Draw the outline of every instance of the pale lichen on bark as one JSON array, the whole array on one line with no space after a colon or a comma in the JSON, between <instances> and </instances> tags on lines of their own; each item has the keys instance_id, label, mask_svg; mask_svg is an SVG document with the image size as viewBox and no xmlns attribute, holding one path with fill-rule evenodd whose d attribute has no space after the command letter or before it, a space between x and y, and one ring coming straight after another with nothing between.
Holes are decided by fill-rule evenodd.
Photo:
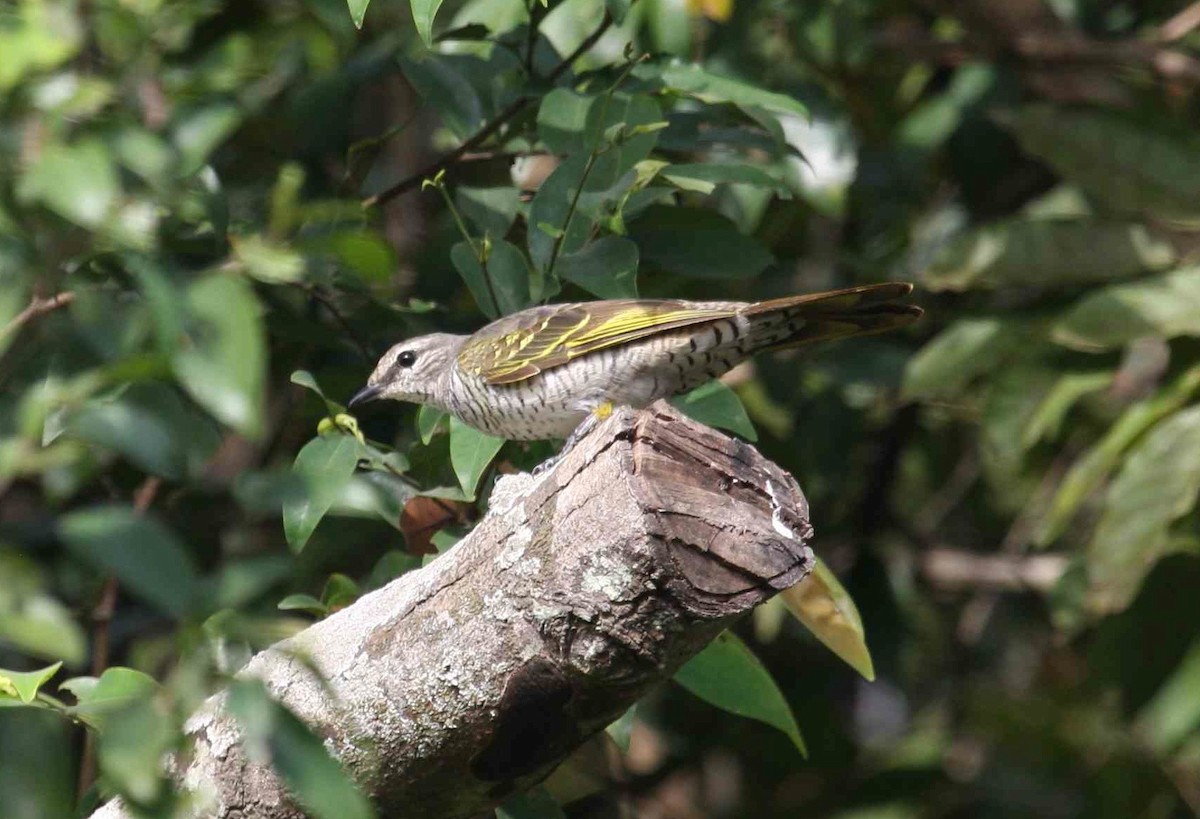
<instances>
[{"instance_id":1,"label":"pale lichen on bark","mask_svg":"<svg viewBox=\"0 0 1200 819\"><path fill-rule=\"evenodd\" d=\"M261 678L276 697L307 722L390 818L471 817L542 778L588 736L600 730L746 610L806 576L812 566L807 504L792 478L748 446L687 419L662 403L640 412L619 411L544 474L507 476L496 483L488 514L468 537L421 571L410 573L254 658L243 673ZM181 778L185 786L211 793L206 816L284 819L301 816L269 769L246 760L235 724L218 694L188 724L196 749ZM116 801L93 816L125 819Z\"/></svg>"}]
</instances>

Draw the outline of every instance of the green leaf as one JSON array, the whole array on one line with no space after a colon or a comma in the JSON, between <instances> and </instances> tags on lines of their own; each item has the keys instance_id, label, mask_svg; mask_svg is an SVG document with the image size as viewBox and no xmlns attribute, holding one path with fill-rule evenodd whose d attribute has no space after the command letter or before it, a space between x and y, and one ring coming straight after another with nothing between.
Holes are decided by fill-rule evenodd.
<instances>
[{"instance_id":1,"label":"green leaf","mask_svg":"<svg viewBox=\"0 0 1200 819\"><path fill-rule=\"evenodd\" d=\"M802 755L807 756L807 750L790 706L767 669L746 645L732 632L726 631L719 635L703 650L676 672L674 680L695 695L715 706L734 714L755 719L777 728L790 738Z\"/></svg>"},{"instance_id":2,"label":"green leaf","mask_svg":"<svg viewBox=\"0 0 1200 819\"><path fill-rule=\"evenodd\" d=\"M370 0L347 0L348 9L355 28L361 29L365 18L365 14L370 3Z\"/></svg>"},{"instance_id":3,"label":"green leaf","mask_svg":"<svg viewBox=\"0 0 1200 819\"><path fill-rule=\"evenodd\" d=\"M230 240L234 257L252 277L269 284L294 283L303 279L305 272L304 258L298 253L284 246L274 243L259 235L251 235L242 237L231 236Z\"/></svg>"},{"instance_id":4,"label":"green leaf","mask_svg":"<svg viewBox=\"0 0 1200 819\"><path fill-rule=\"evenodd\" d=\"M19 200L26 202L39 202L62 217L82 226L93 228L99 226L108 217L121 193L119 178L110 153L101 141L87 140L73 145L52 144L43 149L35 164L20 178L16 191Z\"/></svg>"},{"instance_id":5,"label":"green leaf","mask_svg":"<svg viewBox=\"0 0 1200 819\"><path fill-rule=\"evenodd\" d=\"M1188 738L1200 724L1200 641L1196 641L1192 646L1178 666L1146 705L1139 712L1136 719L1136 735L1148 739L1150 745L1160 757L1165 758Z\"/></svg>"},{"instance_id":6,"label":"green leaf","mask_svg":"<svg viewBox=\"0 0 1200 819\"><path fill-rule=\"evenodd\" d=\"M505 439L487 434L469 426L452 415L449 421L449 443L451 464L465 494L470 498L474 498L481 477L505 442Z\"/></svg>"},{"instance_id":7,"label":"green leaf","mask_svg":"<svg viewBox=\"0 0 1200 819\"><path fill-rule=\"evenodd\" d=\"M449 417L448 413L430 405L421 405L417 414L417 421L418 433L422 444L428 446L439 428L442 427L444 421Z\"/></svg>"},{"instance_id":8,"label":"green leaf","mask_svg":"<svg viewBox=\"0 0 1200 819\"><path fill-rule=\"evenodd\" d=\"M526 308L530 303L531 272L520 249L505 241L495 242L492 246L485 266L481 266L476 256L476 250L464 240L451 248L451 260L470 290L481 310L491 319Z\"/></svg>"},{"instance_id":9,"label":"green leaf","mask_svg":"<svg viewBox=\"0 0 1200 819\"><path fill-rule=\"evenodd\" d=\"M283 507L283 518L285 537L293 552L299 552L304 548L315 529L354 474L359 455L359 443L351 436L340 432L316 437L307 443L298 454L293 465L293 473L303 478L306 491L303 498L288 498Z\"/></svg>"},{"instance_id":10,"label":"green leaf","mask_svg":"<svg viewBox=\"0 0 1200 819\"><path fill-rule=\"evenodd\" d=\"M69 434L96 445L119 452L139 468L149 473L172 479L198 474L220 443L219 433L210 420L184 404L176 391L161 383L136 384L113 400L91 399L66 420L66 429Z\"/></svg>"},{"instance_id":11,"label":"green leaf","mask_svg":"<svg viewBox=\"0 0 1200 819\"><path fill-rule=\"evenodd\" d=\"M543 97L537 115L538 136L550 151L557 154L568 155L591 150L595 136L588 133L588 118L597 97L580 94L565 88L555 88Z\"/></svg>"},{"instance_id":12,"label":"green leaf","mask_svg":"<svg viewBox=\"0 0 1200 819\"><path fill-rule=\"evenodd\" d=\"M711 185L724 184L742 184L765 188L782 193L789 193L787 186L769 172L758 166L746 163L730 163L714 162L691 164L684 163L669 165L660 172L661 176L678 185L692 181L697 181Z\"/></svg>"},{"instance_id":13,"label":"green leaf","mask_svg":"<svg viewBox=\"0 0 1200 819\"><path fill-rule=\"evenodd\" d=\"M1144 272L1163 269L1175 262L1176 254L1170 243L1151 234L1142 225L1088 220L1051 220L1017 219L976 229L953 241L939 251L930 266L922 275L922 281L929 289L960 291L968 289L1018 287L1031 285L1051 287L1096 283L1131 277Z\"/></svg>"},{"instance_id":14,"label":"green leaf","mask_svg":"<svg viewBox=\"0 0 1200 819\"><path fill-rule=\"evenodd\" d=\"M1108 372L1096 373L1066 373L1061 376L1044 398L1022 432L1021 439L1022 448L1027 450L1043 440L1053 440L1058 436L1064 420L1072 407L1081 399L1088 395L1109 388L1113 379L1113 374Z\"/></svg>"},{"instance_id":15,"label":"green leaf","mask_svg":"<svg viewBox=\"0 0 1200 819\"><path fill-rule=\"evenodd\" d=\"M566 819L566 815L560 805L546 789L541 787L536 787L526 792L509 797L504 803L495 810L496 819Z\"/></svg>"},{"instance_id":16,"label":"green leaf","mask_svg":"<svg viewBox=\"0 0 1200 819\"><path fill-rule=\"evenodd\" d=\"M490 236L494 240L503 238L508 232L515 220L519 207L519 191L510 185L502 187L478 188L463 186L456 187L454 196L456 205L467 222L474 226L479 234Z\"/></svg>"},{"instance_id":17,"label":"green leaf","mask_svg":"<svg viewBox=\"0 0 1200 819\"><path fill-rule=\"evenodd\" d=\"M262 434L263 420L264 386L266 375L266 342L258 301L249 285L242 279L220 274L204 277L188 287L186 299L189 310L188 344L181 346L174 356L174 368L181 383L197 402L221 421L250 438L256 439Z\"/></svg>"},{"instance_id":18,"label":"green leaf","mask_svg":"<svg viewBox=\"0 0 1200 819\"><path fill-rule=\"evenodd\" d=\"M784 605L817 639L868 681L875 680L873 663L865 637L865 631L857 608L852 598L826 564L818 557L813 573L799 583L779 593Z\"/></svg>"},{"instance_id":19,"label":"green leaf","mask_svg":"<svg viewBox=\"0 0 1200 819\"><path fill-rule=\"evenodd\" d=\"M903 393L907 400L926 400L953 397L962 392L971 382L996 369L1020 342L1025 333L1015 324L992 318L957 320L923 346L909 362L904 375Z\"/></svg>"},{"instance_id":20,"label":"green leaf","mask_svg":"<svg viewBox=\"0 0 1200 819\"><path fill-rule=\"evenodd\" d=\"M0 577L7 588L0 590L0 646L7 645L26 655L49 659L61 659L70 666L78 666L87 658L86 638L72 611L60 601L40 588L36 571L29 575L19 571L19 566L4 565L8 556L0 551Z\"/></svg>"},{"instance_id":21,"label":"green leaf","mask_svg":"<svg viewBox=\"0 0 1200 819\"><path fill-rule=\"evenodd\" d=\"M427 48L431 48L433 43L432 31L434 19L438 10L442 4L443 0L411 0L411 7L414 21L419 35Z\"/></svg>"},{"instance_id":22,"label":"green leaf","mask_svg":"<svg viewBox=\"0 0 1200 819\"><path fill-rule=\"evenodd\" d=\"M688 277L706 279L743 279L756 276L774 261L774 257L756 240L739 232L734 224L718 213L705 209L656 205L649 208L630 227L630 236L637 242L643 265Z\"/></svg>"},{"instance_id":23,"label":"green leaf","mask_svg":"<svg viewBox=\"0 0 1200 819\"><path fill-rule=\"evenodd\" d=\"M1165 274L1133 282L1108 286L1092 292L1074 305L1052 326L1052 340L1072 349L1093 352L1121 347L1143 336L1156 335L1168 338L1179 336L1200 336L1200 267L1188 267Z\"/></svg>"},{"instance_id":24,"label":"green leaf","mask_svg":"<svg viewBox=\"0 0 1200 819\"><path fill-rule=\"evenodd\" d=\"M404 57L400 61L401 69L423 100L435 110L447 126L461 139L467 139L475 133L482 123L484 116L482 103L461 63L451 57L425 53L418 59Z\"/></svg>"},{"instance_id":25,"label":"green leaf","mask_svg":"<svg viewBox=\"0 0 1200 819\"><path fill-rule=\"evenodd\" d=\"M99 737L98 750L98 767L106 787L112 788L134 804L147 804L158 800L169 786L164 763L166 755L176 744L179 738L177 729L168 716L149 699L134 699L118 710L108 715Z\"/></svg>"},{"instance_id":26,"label":"green leaf","mask_svg":"<svg viewBox=\"0 0 1200 819\"><path fill-rule=\"evenodd\" d=\"M62 666L62 662L58 662L38 670L27 672L19 672L0 668L0 698L7 696L18 698L22 703L28 704L33 702L42 686L57 673Z\"/></svg>"},{"instance_id":27,"label":"green leaf","mask_svg":"<svg viewBox=\"0 0 1200 819\"><path fill-rule=\"evenodd\" d=\"M173 531L152 516L136 514L131 508L120 506L102 506L70 513L59 521L58 533L74 553L97 569L114 574L125 589L168 613L180 618L187 613L196 588L198 573L191 556Z\"/></svg>"},{"instance_id":28,"label":"green leaf","mask_svg":"<svg viewBox=\"0 0 1200 819\"><path fill-rule=\"evenodd\" d=\"M710 426L729 430L752 442L757 441L757 433L737 393L719 380L713 380L687 393L671 399L671 403L693 419Z\"/></svg>"},{"instance_id":29,"label":"green leaf","mask_svg":"<svg viewBox=\"0 0 1200 819\"><path fill-rule=\"evenodd\" d=\"M215 102L196 109L180 118L174 132L174 140L181 156L179 174L185 177L196 173L208 162L210 155L239 128L243 120L243 113L236 105L226 102Z\"/></svg>"},{"instance_id":30,"label":"green leaf","mask_svg":"<svg viewBox=\"0 0 1200 819\"><path fill-rule=\"evenodd\" d=\"M604 299L637 298L638 247L635 243L623 237L605 236L589 244L579 251L561 255L556 265L557 275Z\"/></svg>"},{"instance_id":31,"label":"green leaf","mask_svg":"<svg viewBox=\"0 0 1200 819\"><path fill-rule=\"evenodd\" d=\"M1194 509L1200 488L1200 407L1193 407L1175 414L1155 427L1132 449L1106 495L1104 510L1088 550L1089 608L1096 612L1108 613L1124 609L1132 600L1149 570L1170 549L1170 525Z\"/></svg>"},{"instance_id":32,"label":"green leaf","mask_svg":"<svg viewBox=\"0 0 1200 819\"><path fill-rule=\"evenodd\" d=\"M1200 388L1200 367L1193 367L1184 373L1167 388L1151 398L1137 403L1127 409L1098 442L1074 463L1060 484L1048 511L1038 523L1034 538L1035 542L1044 546L1056 539L1064 532L1082 504L1118 464L1125 451L1146 432L1160 421L1183 407Z\"/></svg>"},{"instance_id":33,"label":"green leaf","mask_svg":"<svg viewBox=\"0 0 1200 819\"><path fill-rule=\"evenodd\" d=\"M685 63L677 61L661 69L661 80L668 89L693 97L707 103L730 103L742 108L760 107L771 111L806 116L808 111L798 100L782 94L766 91L755 86L732 78L712 73L698 65Z\"/></svg>"},{"instance_id":34,"label":"green leaf","mask_svg":"<svg viewBox=\"0 0 1200 819\"><path fill-rule=\"evenodd\" d=\"M304 611L323 618L328 612L328 607L320 600L308 594L293 594L287 596L277 604L277 609L286 611L297 610Z\"/></svg>"},{"instance_id":35,"label":"green leaf","mask_svg":"<svg viewBox=\"0 0 1200 819\"><path fill-rule=\"evenodd\" d=\"M370 803L349 778L339 762L330 756L321 740L286 707L272 699L259 681L242 679L231 686L227 696L228 708L241 726L245 750L249 757L260 764L268 764L278 773L298 802L316 819L369 819L375 815Z\"/></svg>"},{"instance_id":36,"label":"green leaf","mask_svg":"<svg viewBox=\"0 0 1200 819\"><path fill-rule=\"evenodd\" d=\"M94 726L103 727L109 716L140 700L146 700L155 695L159 687L155 680L142 672L128 668L115 666L106 669L100 677L78 677L64 682L61 687L75 695L77 702L71 709L72 714Z\"/></svg>"},{"instance_id":37,"label":"green leaf","mask_svg":"<svg viewBox=\"0 0 1200 819\"><path fill-rule=\"evenodd\" d=\"M1200 140L1192 134L1166 133L1155 119L1141 121L1110 109L1055 106L1037 103L1020 109L1015 115L1002 119L1025 150L1048 163L1056 172L1115 211L1144 212L1168 218L1190 218L1200 215L1200 203L1194 193L1200 189Z\"/></svg>"}]
</instances>

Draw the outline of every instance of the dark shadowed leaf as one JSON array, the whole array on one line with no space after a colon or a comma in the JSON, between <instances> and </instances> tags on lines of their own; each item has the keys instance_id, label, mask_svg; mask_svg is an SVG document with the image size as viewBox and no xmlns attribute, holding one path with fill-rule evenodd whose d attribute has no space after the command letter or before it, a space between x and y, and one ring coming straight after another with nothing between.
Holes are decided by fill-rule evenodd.
<instances>
[{"instance_id":1,"label":"dark shadowed leaf","mask_svg":"<svg viewBox=\"0 0 1200 819\"><path fill-rule=\"evenodd\" d=\"M332 758L319 738L287 708L273 700L258 680L242 680L229 688L227 704L240 725L247 756L261 764L268 764L279 774L299 803L317 819L369 819L375 815L372 805L348 777L339 762Z\"/></svg>"},{"instance_id":2,"label":"dark shadowed leaf","mask_svg":"<svg viewBox=\"0 0 1200 819\"><path fill-rule=\"evenodd\" d=\"M768 671L748 647L733 632L726 631L717 636L704 650L695 656L675 673L675 681L697 696L715 706L734 714L755 719L777 728L790 738L802 755L807 756L807 751L791 708Z\"/></svg>"},{"instance_id":3,"label":"dark shadowed leaf","mask_svg":"<svg viewBox=\"0 0 1200 819\"><path fill-rule=\"evenodd\" d=\"M316 527L331 507L353 475L358 461L360 446L351 435L332 433L314 438L301 449L293 466L293 472L304 480L305 491L303 498L288 498L283 505L283 518L285 537L293 551L298 552L304 548Z\"/></svg>"},{"instance_id":4,"label":"dark shadowed leaf","mask_svg":"<svg viewBox=\"0 0 1200 819\"><path fill-rule=\"evenodd\" d=\"M508 232L516 217L519 203L519 194L516 188L512 186L485 188L476 188L461 186L455 190L455 202L464 218L475 227L478 233L489 236L493 240L502 239Z\"/></svg>"},{"instance_id":5,"label":"dark shadowed leaf","mask_svg":"<svg viewBox=\"0 0 1200 819\"><path fill-rule=\"evenodd\" d=\"M402 58L400 64L405 76L421 96L441 117L447 126L460 138L469 138L479 127L483 118L483 107L478 95L465 73L457 69L452 58L426 53L420 59Z\"/></svg>"},{"instance_id":6,"label":"dark shadowed leaf","mask_svg":"<svg viewBox=\"0 0 1200 819\"><path fill-rule=\"evenodd\" d=\"M1126 278L1145 272L1163 269L1175 261L1176 254L1169 242L1152 236L1142 225L1086 220L1045 220L1023 219L982 227L957 239L942 249L921 277L925 285L934 290L962 290L978 288L1000 288L1032 285L1050 287L1084 284Z\"/></svg>"},{"instance_id":7,"label":"dark shadowed leaf","mask_svg":"<svg viewBox=\"0 0 1200 819\"><path fill-rule=\"evenodd\" d=\"M155 518L137 514L129 507L109 506L76 511L64 517L58 525L59 534L75 554L99 570L114 574L125 589L170 614L181 617L188 611L196 586L197 572L191 556L173 531Z\"/></svg>"},{"instance_id":8,"label":"dark shadowed leaf","mask_svg":"<svg viewBox=\"0 0 1200 819\"><path fill-rule=\"evenodd\" d=\"M1097 108L1067 107L1038 104L1024 107L1004 121L1025 150L1045 161L1066 179L1115 210L1126 212L1142 211L1165 217L1191 218L1200 215L1200 203L1195 194L1200 188L1200 139L1194 136L1169 133L1159 130L1153 121L1138 121L1122 113Z\"/></svg>"},{"instance_id":9,"label":"dark shadowed leaf","mask_svg":"<svg viewBox=\"0 0 1200 819\"><path fill-rule=\"evenodd\" d=\"M998 366L1018 345L1025 336L1014 324L993 318L961 319L952 324L924 346L909 362L905 372L903 388L905 396L911 399L926 399L951 397L960 393L973 381Z\"/></svg>"},{"instance_id":10,"label":"dark shadowed leaf","mask_svg":"<svg viewBox=\"0 0 1200 819\"><path fill-rule=\"evenodd\" d=\"M494 242L491 247L486 264L481 266L471 245L464 241L456 244L451 250L451 260L470 290L481 310L491 319L512 313L530 305L531 272L521 251L513 245L505 241Z\"/></svg>"},{"instance_id":11,"label":"dark shadowed leaf","mask_svg":"<svg viewBox=\"0 0 1200 819\"><path fill-rule=\"evenodd\" d=\"M695 420L710 426L729 430L752 442L757 440L757 433L738 395L729 387L719 380L713 380L685 394L674 398L670 402Z\"/></svg>"},{"instance_id":12,"label":"dark shadowed leaf","mask_svg":"<svg viewBox=\"0 0 1200 819\"><path fill-rule=\"evenodd\" d=\"M452 415L449 420L449 440L451 464L462 488L468 497L474 498L478 484L484 472L504 444L505 439L486 434L464 423Z\"/></svg>"},{"instance_id":13,"label":"dark shadowed leaf","mask_svg":"<svg viewBox=\"0 0 1200 819\"><path fill-rule=\"evenodd\" d=\"M496 819L566 819L566 815L560 805L546 789L541 787L536 787L527 792L511 797L495 810Z\"/></svg>"},{"instance_id":14,"label":"dark shadowed leaf","mask_svg":"<svg viewBox=\"0 0 1200 819\"><path fill-rule=\"evenodd\" d=\"M594 241L577 252L561 255L556 265L556 272L563 279L577 285L601 299L637 298L636 280L638 264L638 249L635 243L623 237L607 236Z\"/></svg>"},{"instance_id":15,"label":"dark shadowed leaf","mask_svg":"<svg viewBox=\"0 0 1200 819\"><path fill-rule=\"evenodd\" d=\"M630 236L638 244L643 265L688 277L707 279L743 279L755 276L774 261L773 256L756 240L739 232L733 223L714 211L695 208L654 205L630 225Z\"/></svg>"}]
</instances>

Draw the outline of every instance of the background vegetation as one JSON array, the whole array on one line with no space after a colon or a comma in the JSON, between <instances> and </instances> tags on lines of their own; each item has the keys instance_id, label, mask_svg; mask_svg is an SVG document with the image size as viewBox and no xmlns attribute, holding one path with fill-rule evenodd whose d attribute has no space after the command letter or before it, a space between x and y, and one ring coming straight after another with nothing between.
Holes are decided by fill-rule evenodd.
<instances>
[{"instance_id":1,"label":"background vegetation","mask_svg":"<svg viewBox=\"0 0 1200 819\"><path fill-rule=\"evenodd\" d=\"M153 817L178 808L156 761L180 742L180 721L250 653L444 550L476 521L495 471L538 463L552 447L503 445L436 416L398 407L332 420L389 343L429 329L466 329L534 302L624 295L755 298L896 278L916 280L927 317L912 332L767 359L689 401L691 412L744 433L798 478L812 502L818 552L846 584L861 610L879 679L867 684L772 605L738 628L794 710L810 754L802 761L786 733L720 712L672 684L638 706L620 796L641 817L1173 817L1200 814L1200 533L1195 508L1200 481L1200 267L1193 266L1200 215L1198 8L1153 0L965 0L607 0L534 1L344 0L14 0L0 8L0 661L0 816L15 819L86 815L100 794L120 793ZM252 687L236 700L248 730L299 748L284 776L317 817L370 815L309 735ZM508 815L559 816L552 802L524 800Z\"/></svg>"}]
</instances>

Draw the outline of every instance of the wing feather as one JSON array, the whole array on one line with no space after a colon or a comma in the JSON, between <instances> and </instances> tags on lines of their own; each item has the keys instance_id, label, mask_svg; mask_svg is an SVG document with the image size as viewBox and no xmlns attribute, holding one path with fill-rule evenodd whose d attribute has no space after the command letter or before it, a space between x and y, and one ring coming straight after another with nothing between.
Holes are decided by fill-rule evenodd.
<instances>
[{"instance_id":1,"label":"wing feather","mask_svg":"<svg viewBox=\"0 0 1200 819\"><path fill-rule=\"evenodd\" d=\"M490 384L511 384L530 378L545 370L564 364L583 355L671 330L733 316L740 305L707 305L669 300L613 300L607 301L548 306L524 311L489 325L470 338L459 354L459 365L466 371L481 376Z\"/></svg>"}]
</instances>

